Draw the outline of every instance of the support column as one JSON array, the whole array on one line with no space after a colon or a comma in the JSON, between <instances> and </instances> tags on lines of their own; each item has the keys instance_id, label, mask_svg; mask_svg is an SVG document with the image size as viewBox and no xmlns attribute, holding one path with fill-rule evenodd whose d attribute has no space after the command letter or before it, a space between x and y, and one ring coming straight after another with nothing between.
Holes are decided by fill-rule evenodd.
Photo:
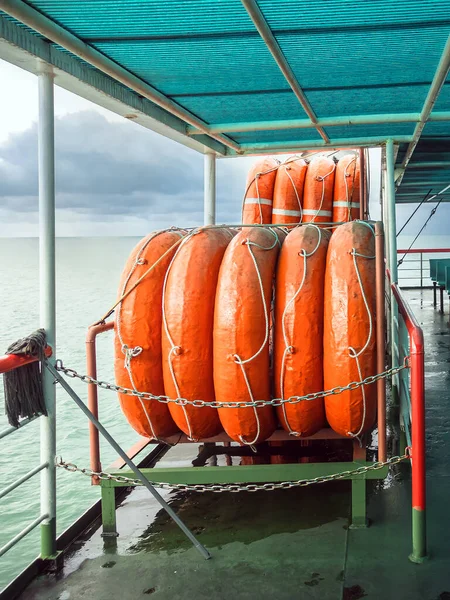
<instances>
[{"instance_id":1,"label":"support column","mask_svg":"<svg viewBox=\"0 0 450 600\"><path fill-rule=\"evenodd\" d=\"M53 354L50 360L54 365L55 357L55 332L56 326L55 303L55 188L54 165L54 96L53 75L50 69L38 75L39 103L38 148L39 195L39 262L40 284L40 326L45 329L48 343L53 349ZM56 451L55 388L52 374L45 368L43 374L44 395L48 416L40 418L41 462L47 462L49 466L41 472L41 514L48 514L47 519L41 524L41 558L48 559L56 556L56 472L55 461Z\"/></svg>"},{"instance_id":2,"label":"support column","mask_svg":"<svg viewBox=\"0 0 450 600\"><path fill-rule=\"evenodd\" d=\"M204 155L204 225L210 225L215 224L216 216L216 154L208 153Z\"/></svg>"},{"instance_id":3,"label":"support column","mask_svg":"<svg viewBox=\"0 0 450 600\"><path fill-rule=\"evenodd\" d=\"M391 283L398 283L397 252L396 227L395 183L395 178L394 149L392 140L387 140L386 145L386 200L387 232L389 256L389 266L391 277ZM391 346L392 367L398 365L399 357L398 315L398 307L395 298L391 290L391 311L390 328L391 334L390 338ZM398 404L398 375L395 375L392 380L393 405Z\"/></svg>"}]
</instances>

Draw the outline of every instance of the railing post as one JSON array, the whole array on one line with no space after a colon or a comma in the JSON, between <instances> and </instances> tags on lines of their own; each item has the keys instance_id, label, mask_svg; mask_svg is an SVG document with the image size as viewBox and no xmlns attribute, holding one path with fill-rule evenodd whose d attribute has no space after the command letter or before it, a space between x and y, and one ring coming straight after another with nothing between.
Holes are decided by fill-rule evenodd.
<instances>
[{"instance_id":1,"label":"railing post","mask_svg":"<svg viewBox=\"0 0 450 600\"><path fill-rule=\"evenodd\" d=\"M427 558L426 535L426 479L425 456L425 394L424 371L424 353L423 334L417 340L412 334L410 345L411 375L411 414L412 462L412 550L410 561L417 563L423 562Z\"/></svg>"},{"instance_id":2,"label":"railing post","mask_svg":"<svg viewBox=\"0 0 450 600\"><path fill-rule=\"evenodd\" d=\"M389 266L392 284L398 284L397 252L396 229L395 183L395 169L394 148L392 138L386 141L386 202L387 232L389 255ZM390 333L392 366L397 366L399 358L398 346L399 342L398 331L398 307L391 290L391 306ZM398 376L394 375L392 381L392 392L394 405L398 405Z\"/></svg>"},{"instance_id":3,"label":"railing post","mask_svg":"<svg viewBox=\"0 0 450 600\"><path fill-rule=\"evenodd\" d=\"M212 153L206 153L204 156L204 225L211 225L215 224L216 216L216 156Z\"/></svg>"},{"instance_id":4,"label":"railing post","mask_svg":"<svg viewBox=\"0 0 450 600\"><path fill-rule=\"evenodd\" d=\"M39 102L38 147L39 195L39 256L40 290L40 325L45 329L48 343L53 349L53 354L49 361L54 365L55 355L55 330L56 326L55 303L55 189L54 166L54 92L52 71L46 68L38 76ZM43 369L43 384L45 400L48 416L41 418L40 441L41 463L48 463L48 467L41 472L41 514L49 515L41 525L41 558L46 559L56 556L56 469L55 465L56 447L56 418L55 411L56 401L54 381L50 371Z\"/></svg>"},{"instance_id":5,"label":"railing post","mask_svg":"<svg viewBox=\"0 0 450 600\"><path fill-rule=\"evenodd\" d=\"M420 252L420 287L423 288L423 254L424 253Z\"/></svg>"}]
</instances>

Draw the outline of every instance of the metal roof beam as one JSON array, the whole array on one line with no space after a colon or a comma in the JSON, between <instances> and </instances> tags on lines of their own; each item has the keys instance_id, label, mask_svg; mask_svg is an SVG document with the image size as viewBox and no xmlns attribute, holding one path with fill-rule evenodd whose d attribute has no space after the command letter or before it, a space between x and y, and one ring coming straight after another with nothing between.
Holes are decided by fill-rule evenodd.
<instances>
[{"instance_id":1,"label":"metal roof beam","mask_svg":"<svg viewBox=\"0 0 450 600\"><path fill-rule=\"evenodd\" d=\"M357 137L355 138L345 138L333 139L326 143L322 140L307 140L280 142L269 142L260 144L242 143L240 146L242 155L296 152L302 150L308 150L319 149L328 150L344 148L369 147L380 146L386 143L386 137ZM398 136L394 138L394 144L407 143L411 142L412 136ZM231 157L235 156L231 151L227 156Z\"/></svg>"},{"instance_id":2,"label":"metal roof beam","mask_svg":"<svg viewBox=\"0 0 450 600\"><path fill-rule=\"evenodd\" d=\"M377 124L406 123L418 123L420 120L420 113L388 113L383 114L340 116L320 118L316 121L318 125L324 127ZM309 119L294 119L292 120L264 121L250 122L209 124L209 130L215 133L248 132L279 130L302 129L314 127ZM433 112L427 120L440 122L450 121L450 111ZM194 128L188 127L188 133L191 137L201 134Z\"/></svg>"},{"instance_id":3,"label":"metal roof beam","mask_svg":"<svg viewBox=\"0 0 450 600\"><path fill-rule=\"evenodd\" d=\"M192 126L231 149L239 153L239 144L220 134L211 134L206 123L167 97L149 84L134 75L57 24L21 0L2 0L0 6L3 11L42 35L54 42L124 85Z\"/></svg>"},{"instance_id":4,"label":"metal roof beam","mask_svg":"<svg viewBox=\"0 0 450 600\"><path fill-rule=\"evenodd\" d=\"M257 0L241 0L242 3L277 64L313 125L321 136L324 142L328 143L329 139L323 128L316 124L318 120L296 77L284 55L277 41L256 1Z\"/></svg>"},{"instance_id":5,"label":"metal roof beam","mask_svg":"<svg viewBox=\"0 0 450 600\"><path fill-rule=\"evenodd\" d=\"M422 109L419 123L416 126L413 136L413 138L408 147L401 166L403 172L397 181L397 187L401 184L405 169L407 168L416 147L418 143L424 128L429 118L435 103L448 75L450 68L450 34L443 51L437 68L427 95L424 105Z\"/></svg>"}]
</instances>

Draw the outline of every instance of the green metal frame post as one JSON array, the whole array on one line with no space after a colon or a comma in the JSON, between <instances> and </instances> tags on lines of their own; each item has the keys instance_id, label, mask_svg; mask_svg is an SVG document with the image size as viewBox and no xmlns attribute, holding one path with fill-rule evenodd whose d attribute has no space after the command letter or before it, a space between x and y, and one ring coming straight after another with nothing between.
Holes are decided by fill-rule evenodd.
<instances>
[{"instance_id":1,"label":"green metal frame post","mask_svg":"<svg viewBox=\"0 0 450 600\"><path fill-rule=\"evenodd\" d=\"M116 510L115 487L111 485L101 485L101 498L102 520L102 537L117 537L118 535L116 523Z\"/></svg>"},{"instance_id":2,"label":"green metal frame post","mask_svg":"<svg viewBox=\"0 0 450 600\"><path fill-rule=\"evenodd\" d=\"M395 170L394 147L393 140L391 139L386 141L386 214L387 218L386 229L388 241L388 251L389 259L388 263L390 271L391 283L398 283L397 252L396 229L395 183ZM399 359L399 343L398 330L399 324L397 303L391 290L390 332L391 354L392 366L397 366ZM394 405L398 404L398 388L399 386L398 375L394 375L392 379L392 397Z\"/></svg>"},{"instance_id":3,"label":"green metal frame post","mask_svg":"<svg viewBox=\"0 0 450 600\"><path fill-rule=\"evenodd\" d=\"M362 478L352 479L351 488L351 502L352 508L350 529L357 529L366 528L368 525L366 495L366 479ZM354 462L359 462L364 466L366 459L366 450L365 443L360 447L358 440L353 440L353 458Z\"/></svg>"}]
</instances>

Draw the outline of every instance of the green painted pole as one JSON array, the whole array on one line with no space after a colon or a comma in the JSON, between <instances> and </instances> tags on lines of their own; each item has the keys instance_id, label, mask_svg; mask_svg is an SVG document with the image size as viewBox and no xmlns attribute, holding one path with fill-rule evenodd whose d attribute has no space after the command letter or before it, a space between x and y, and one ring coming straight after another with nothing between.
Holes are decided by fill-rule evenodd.
<instances>
[{"instance_id":1,"label":"green painted pole","mask_svg":"<svg viewBox=\"0 0 450 600\"><path fill-rule=\"evenodd\" d=\"M391 283L398 283L397 252L396 227L395 185L395 170L394 147L393 140L391 139L386 141L386 214L387 220L386 227L388 242L389 267L391 279ZM392 366L397 366L399 359L399 339L398 306L394 295L391 290L391 313L390 326L391 354ZM398 376L394 374L392 381L393 401L398 403Z\"/></svg>"}]
</instances>

